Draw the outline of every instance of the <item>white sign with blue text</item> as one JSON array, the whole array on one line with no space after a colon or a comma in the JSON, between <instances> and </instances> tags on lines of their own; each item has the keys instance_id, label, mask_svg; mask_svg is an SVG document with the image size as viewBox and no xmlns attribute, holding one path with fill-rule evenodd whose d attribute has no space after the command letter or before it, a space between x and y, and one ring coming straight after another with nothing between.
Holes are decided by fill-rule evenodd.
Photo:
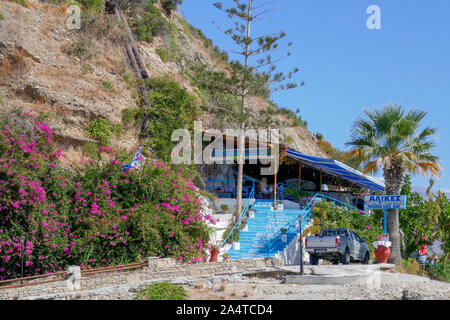
<instances>
[{"instance_id":1,"label":"white sign with blue text","mask_svg":"<svg viewBox=\"0 0 450 320\"><path fill-rule=\"evenodd\" d=\"M406 209L407 205L407 199L406 195L371 195L369 196L365 196L364 206L365 210L382 209Z\"/></svg>"}]
</instances>

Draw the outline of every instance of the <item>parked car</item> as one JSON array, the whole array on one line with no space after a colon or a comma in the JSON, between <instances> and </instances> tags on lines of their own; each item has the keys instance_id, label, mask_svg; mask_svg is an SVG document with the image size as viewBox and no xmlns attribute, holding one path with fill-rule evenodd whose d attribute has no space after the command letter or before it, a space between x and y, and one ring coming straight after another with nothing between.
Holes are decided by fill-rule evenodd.
<instances>
[{"instance_id":1,"label":"parked car","mask_svg":"<svg viewBox=\"0 0 450 320\"><path fill-rule=\"evenodd\" d=\"M308 236L305 240L305 250L309 253L311 265L319 265L319 259L331 261L334 264L342 263L343 264L348 264L354 261L358 261L364 264L369 264L370 252L368 245L365 243L365 239L361 239L357 233L350 229L340 228L328 228L322 230L318 236Z\"/></svg>"}]
</instances>

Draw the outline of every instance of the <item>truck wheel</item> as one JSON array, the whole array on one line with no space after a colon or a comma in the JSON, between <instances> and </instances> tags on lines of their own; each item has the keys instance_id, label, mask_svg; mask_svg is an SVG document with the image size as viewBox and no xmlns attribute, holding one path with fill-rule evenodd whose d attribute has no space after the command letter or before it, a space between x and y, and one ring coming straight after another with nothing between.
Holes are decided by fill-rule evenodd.
<instances>
[{"instance_id":1,"label":"truck wheel","mask_svg":"<svg viewBox=\"0 0 450 320\"><path fill-rule=\"evenodd\" d=\"M366 252L363 261L362 259L362 264L369 264L369 261L370 257L368 252Z\"/></svg>"},{"instance_id":2,"label":"truck wheel","mask_svg":"<svg viewBox=\"0 0 450 320\"><path fill-rule=\"evenodd\" d=\"M350 253L348 247L345 252L345 254L341 255L341 264L346 265L348 265L350 262Z\"/></svg>"},{"instance_id":3,"label":"truck wheel","mask_svg":"<svg viewBox=\"0 0 450 320\"><path fill-rule=\"evenodd\" d=\"M317 258L318 257L312 254L310 254L310 264L313 265L319 265L319 259Z\"/></svg>"}]
</instances>

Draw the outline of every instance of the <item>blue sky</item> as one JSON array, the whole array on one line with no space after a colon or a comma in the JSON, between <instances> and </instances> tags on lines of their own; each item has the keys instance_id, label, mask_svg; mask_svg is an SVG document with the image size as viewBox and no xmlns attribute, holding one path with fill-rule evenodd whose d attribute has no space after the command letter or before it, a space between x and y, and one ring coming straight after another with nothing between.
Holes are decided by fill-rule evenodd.
<instances>
[{"instance_id":1,"label":"blue sky","mask_svg":"<svg viewBox=\"0 0 450 320\"><path fill-rule=\"evenodd\" d=\"M427 110L428 114L422 125L440 128L437 136L435 154L439 156L443 170L441 180L435 184L439 189L450 190L450 150L449 146L450 124L450 0L421 1L391 0L348 0L344 1L324 0L276 0L269 6L277 11L266 14L264 21L256 21L253 26L253 36L282 30L287 33L287 39L294 42L292 49L293 55L280 63L280 69L288 71L296 65L301 69L295 80L305 82L305 86L273 95L273 100L280 106L295 110L300 108L302 118L308 121L308 128L312 133L319 132L336 147L343 149L350 136L350 129L355 119L363 114L363 109L380 107L386 104L400 104L407 108ZM185 0L180 10L189 22L200 29L220 47L227 50L234 47L230 41L211 21L225 29L231 26L229 18L211 5L218 0ZM378 5L381 10L381 30L369 30L365 24L370 15L365 12L370 5ZM427 186L429 177L413 177L414 185ZM256 0L255 4L268 2L264 0ZM230 4L230 0L223 0L224 5Z\"/></svg>"}]
</instances>

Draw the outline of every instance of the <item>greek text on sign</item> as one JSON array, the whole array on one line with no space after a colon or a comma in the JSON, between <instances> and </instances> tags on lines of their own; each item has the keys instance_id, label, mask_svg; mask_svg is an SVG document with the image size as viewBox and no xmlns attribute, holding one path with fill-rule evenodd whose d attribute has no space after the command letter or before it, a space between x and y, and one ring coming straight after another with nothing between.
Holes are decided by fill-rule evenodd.
<instances>
[{"instance_id":1,"label":"greek text on sign","mask_svg":"<svg viewBox=\"0 0 450 320\"><path fill-rule=\"evenodd\" d=\"M365 210L382 209L406 209L406 195L372 195L370 196L365 196L365 200L364 204Z\"/></svg>"}]
</instances>

